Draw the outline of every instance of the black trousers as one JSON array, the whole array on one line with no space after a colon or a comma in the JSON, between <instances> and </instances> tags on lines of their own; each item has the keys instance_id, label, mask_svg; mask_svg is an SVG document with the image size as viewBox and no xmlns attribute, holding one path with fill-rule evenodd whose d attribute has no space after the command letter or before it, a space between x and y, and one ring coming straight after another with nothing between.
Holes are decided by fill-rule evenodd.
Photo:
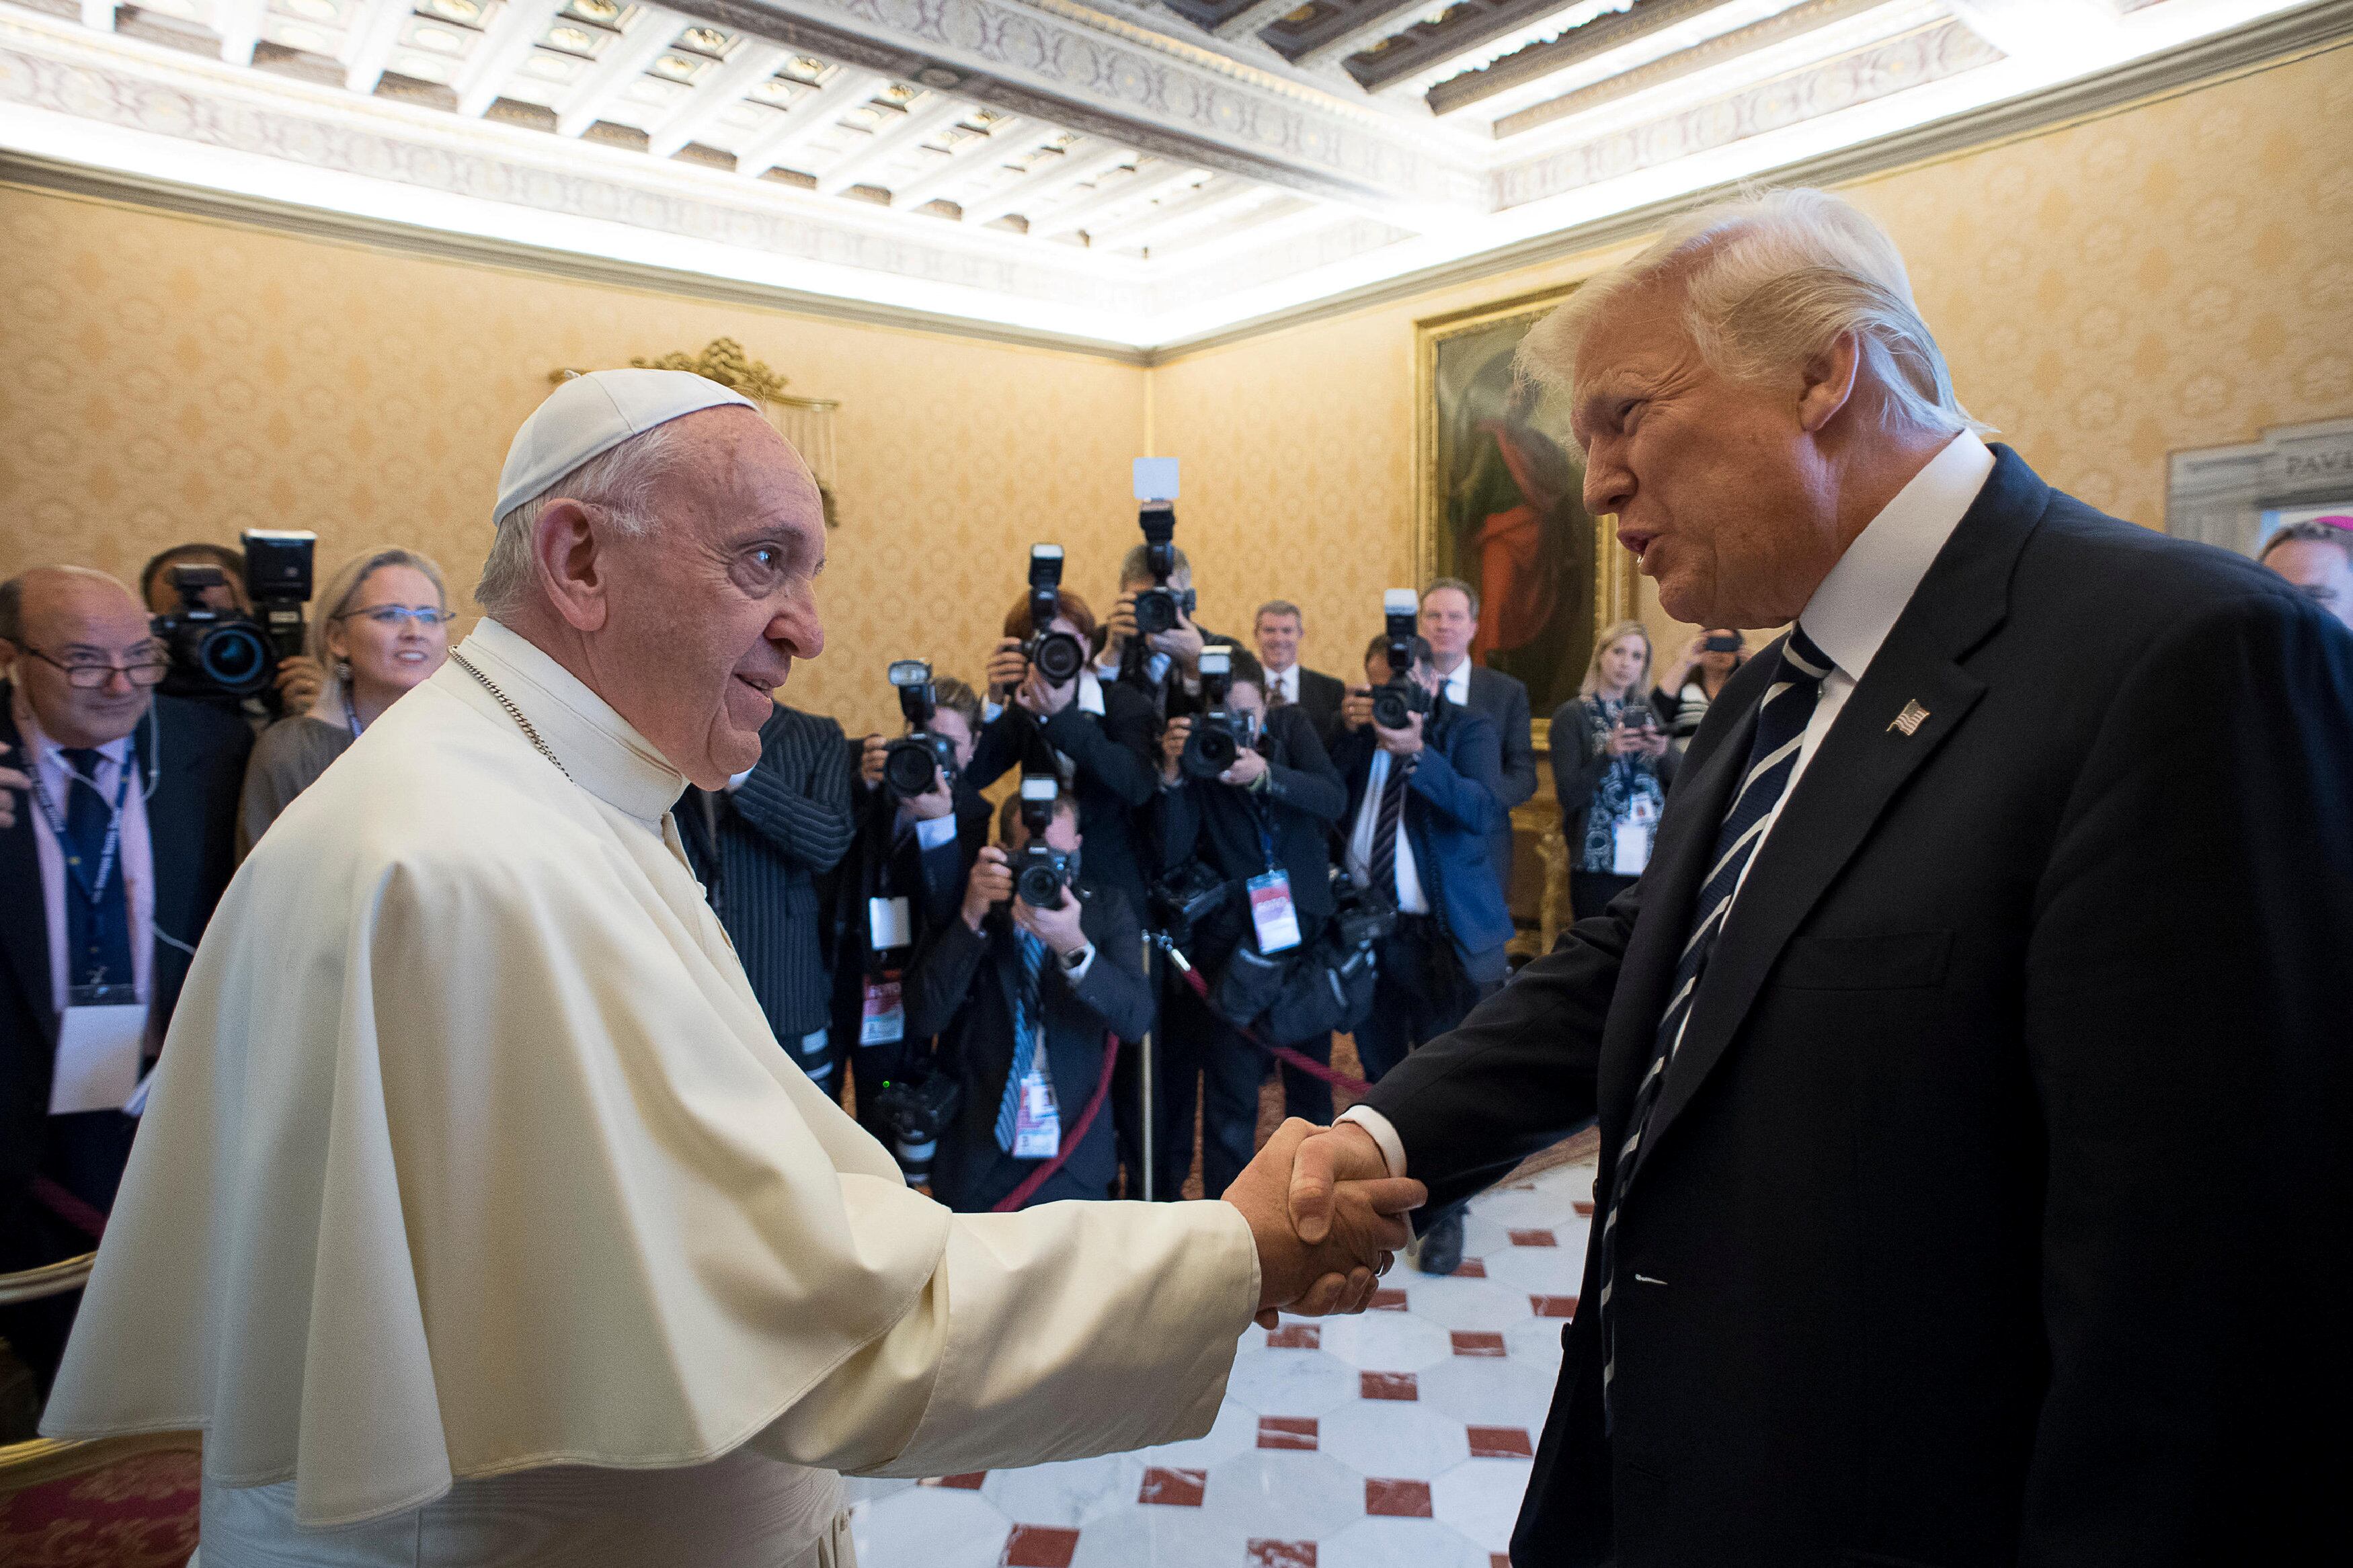
<instances>
[{"instance_id":1,"label":"black trousers","mask_svg":"<svg viewBox=\"0 0 2353 1568\"><path fill-rule=\"evenodd\" d=\"M1334 1114L1334 1097L1330 1084L1286 1062L1280 1065L1286 1116L1302 1118L1320 1125L1328 1124ZM1291 1043L1291 1047L1324 1065L1330 1066L1334 1038L1328 1034L1313 1039Z\"/></svg>"},{"instance_id":2,"label":"black trousers","mask_svg":"<svg viewBox=\"0 0 2353 1568\"><path fill-rule=\"evenodd\" d=\"M1442 928L1429 916L1400 915L1397 930L1379 948L1373 1009L1354 1036L1367 1080L1377 1081L1404 1058L1409 1050L1453 1028L1493 986L1480 987L1468 981Z\"/></svg>"},{"instance_id":3,"label":"black trousers","mask_svg":"<svg viewBox=\"0 0 2353 1568\"><path fill-rule=\"evenodd\" d=\"M1172 977L1165 995L1155 1155L1157 1199L1176 1200L1190 1166L1196 1102L1200 1106L1204 1196L1218 1198L1254 1155L1259 1087L1264 1079L1268 1057L1213 1014L1180 977Z\"/></svg>"}]
</instances>

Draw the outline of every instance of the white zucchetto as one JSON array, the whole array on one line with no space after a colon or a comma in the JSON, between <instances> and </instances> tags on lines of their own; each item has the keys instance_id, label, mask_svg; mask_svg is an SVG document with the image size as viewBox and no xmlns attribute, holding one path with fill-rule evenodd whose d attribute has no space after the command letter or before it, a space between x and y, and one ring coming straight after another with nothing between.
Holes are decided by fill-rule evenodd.
<instances>
[{"instance_id":1,"label":"white zucchetto","mask_svg":"<svg viewBox=\"0 0 2353 1568\"><path fill-rule=\"evenodd\" d=\"M620 369L588 373L561 384L527 419L516 432L501 471L493 522L581 465L633 437L688 414L733 404L758 410L754 401L709 379L689 372L651 369Z\"/></svg>"}]
</instances>

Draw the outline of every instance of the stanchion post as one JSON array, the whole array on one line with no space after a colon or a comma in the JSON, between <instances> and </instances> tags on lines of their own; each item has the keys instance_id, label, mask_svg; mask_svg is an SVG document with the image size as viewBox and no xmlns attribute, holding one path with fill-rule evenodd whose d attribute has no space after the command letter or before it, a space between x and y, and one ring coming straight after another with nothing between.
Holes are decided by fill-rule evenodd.
<instances>
[{"instance_id":1,"label":"stanchion post","mask_svg":"<svg viewBox=\"0 0 2353 1568\"><path fill-rule=\"evenodd\" d=\"M1155 1134L1155 1034L1166 994L1158 983L1161 974L1155 962L1155 945L1148 931L1143 938L1143 957L1147 981L1153 984L1155 1007L1154 1026L1146 1029L1139 1041L1140 1127L1142 1198L1146 1202L1155 1201L1156 1141Z\"/></svg>"}]
</instances>

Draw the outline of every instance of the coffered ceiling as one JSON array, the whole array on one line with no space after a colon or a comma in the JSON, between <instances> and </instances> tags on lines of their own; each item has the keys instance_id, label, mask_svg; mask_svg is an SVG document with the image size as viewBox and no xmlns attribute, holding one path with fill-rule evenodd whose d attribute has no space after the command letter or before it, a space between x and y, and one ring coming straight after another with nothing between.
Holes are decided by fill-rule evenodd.
<instances>
[{"instance_id":1,"label":"coffered ceiling","mask_svg":"<svg viewBox=\"0 0 2353 1568\"><path fill-rule=\"evenodd\" d=\"M1131 348L1160 346L1531 243L1624 212L2110 72L2284 14L2345 10L2309 0L0 0L0 145L24 156L206 193L731 283Z\"/></svg>"}]
</instances>

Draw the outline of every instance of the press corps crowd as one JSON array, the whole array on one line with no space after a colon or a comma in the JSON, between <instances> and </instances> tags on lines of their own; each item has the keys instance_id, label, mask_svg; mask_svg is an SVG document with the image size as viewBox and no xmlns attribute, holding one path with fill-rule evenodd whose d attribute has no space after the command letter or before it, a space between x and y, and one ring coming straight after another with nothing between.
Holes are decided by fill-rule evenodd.
<instances>
[{"instance_id":1,"label":"press corps crowd","mask_svg":"<svg viewBox=\"0 0 2353 1568\"><path fill-rule=\"evenodd\" d=\"M1376 637L1342 675L1304 667L1305 617L1286 600L1258 607L1248 647L1198 623L1191 568L1179 551L1164 583L1138 547L1101 620L1077 592L1017 601L976 683L923 671L902 702L931 765L905 782L886 736L847 737L834 719L778 706L758 764L715 793L689 787L674 813L680 837L785 1048L897 1149L910 1178L965 1210L1145 1192L1145 1106L1150 1105L1153 1195L1176 1197L1194 1161L1197 1101L1204 1187L1218 1194L1250 1158L1261 1082L1279 1072L1290 1114L1330 1121L1333 1029L1352 1031L1366 1079L1376 1080L1506 979L1513 811L1538 787L1525 688L1472 658L1481 604L1471 584L1442 578L1422 589L1409 637ZM181 679L154 622L183 604L178 568L216 568L198 597L226 613L245 609L244 559L226 547L193 543L150 562L138 597L95 572L42 568L0 585L0 1270L87 1251L119 1182L137 1119L116 1105L58 1109L52 1068L68 1009L100 998L142 1010L142 1066L153 1061L195 942L243 852L389 706L444 663L452 613L440 568L415 551L382 548L344 562L316 595L304 655L285 658L259 694L231 698ZM1748 651L1738 631L1710 630L1663 659L1632 621L1601 635L1578 696L1552 713L1550 754L1577 910L1597 911L1642 871L1682 749ZM2353 522L2327 518L2279 530L2263 561L2353 624ZM71 1318L71 1298L0 1310L0 1332L45 1381ZM1035 654L1057 632L1085 650L1073 677L1050 681ZM1447 1273L1460 1258L1460 1217L1425 1238L1419 1266ZM1169 629L1139 634L1136 601L1160 588L1176 599ZM993 812L982 793L1015 773L1029 783ZM1151 1034L1157 1065L1147 1096L1136 1043ZM1381 691L1421 694L1379 712Z\"/></svg>"}]
</instances>

